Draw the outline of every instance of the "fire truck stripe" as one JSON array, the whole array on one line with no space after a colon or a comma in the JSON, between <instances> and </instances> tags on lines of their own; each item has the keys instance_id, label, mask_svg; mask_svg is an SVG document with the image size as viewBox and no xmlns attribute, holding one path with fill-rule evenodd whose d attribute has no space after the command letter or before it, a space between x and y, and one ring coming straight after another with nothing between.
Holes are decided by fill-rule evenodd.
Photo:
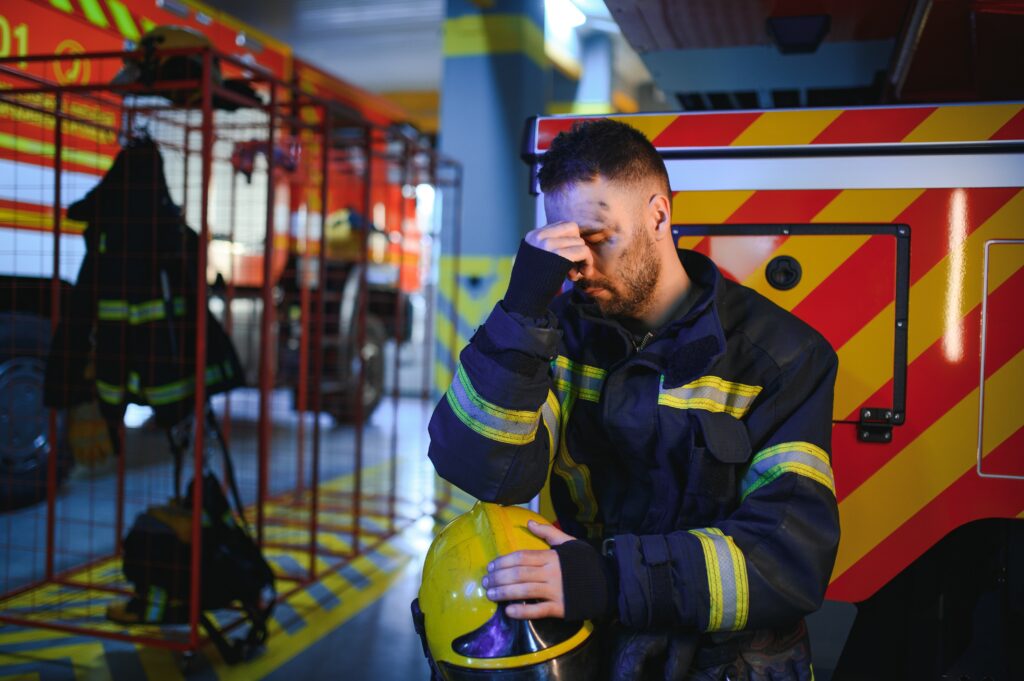
<instances>
[{"instance_id":1,"label":"fire truck stripe","mask_svg":"<svg viewBox=\"0 0 1024 681\"><path fill-rule=\"evenodd\" d=\"M141 36L132 18L131 14L125 5L118 0L106 0L108 9L121 35L127 39L133 41L138 41Z\"/></svg>"},{"instance_id":2,"label":"fire truck stripe","mask_svg":"<svg viewBox=\"0 0 1024 681\"><path fill-rule=\"evenodd\" d=\"M809 222L837 197L842 190L771 190L755 192L726 219L725 223L804 223Z\"/></svg>"},{"instance_id":3,"label":"fire truck stripe","mask_svg":"<svg viewBox=\"0 0 1024 681\"><path fill-rule=\"evenodd\" d=\"M853 144L876 143L898 143L934 111L936 107L902 107L891 109L846 110L813 140L811 144Z\"/></svg>"},{"instance_id":4,"label":"fire truck stripe","mask_svg":"<svg viewBox=\"0 0 1024 681\"><path fill-rule=\"evenodd\" d=\"M884 368L862 359L870 357L891 341L895 319L893 303L889 305L838 351L840 366L864 366L857 379L836 395L835 414L851 414L872 394L891 377L891 368ZM1024 207L1024 191L1021 191L972 234L960 243L954 254L981 254L985 241L1019 232L1019 217ZM948 255L910 288L910 308L926 309L936 301L946 301L953 266L957 264ZM915 317L908 341L908 361L913 361L938 338L948 331L952 333L957 329L945 329L946 318L939 315ZM967 269L961 285L953 293L960 308L954 315L956 319L981 302L981 285L980 258L965 258L961 264ZM1011 271L995 270L990 273L990 286L999 286L1011 275Z\"/></svg>"},{"instance_id":5,"label":"fire truck stripe","mask_svg":"<svg viewBox=\"0 0 1024 681\"><path fill-rule=\"evenodd\" d=\"M940 107L904 138L903 143L918 143L975 140L986 140L991 137L1022 109L1021 104L992 104L975 106L950 106Z\"/></svg>"},{"instance_id":6,"label":"fire truck stripe","mask_svg":"<svg viewBox=\"0 0 1024 681\"><path fill-rule=\"evenodd\" d=\"M905 424L893 429L893 440L888 446L876 448L868 457L853 437L842 437L837 430L833 445L833 459L836 469L837 497L841 501L929 426L978 385L978 366L976 362L949 363L944 354L942 342L940 338L908 368L908 385L915 396ZM1024 268L1021 268L1005 283L989 296L989 314L996 319L1013 319L1024 296ZM1010 333L995 333L988 336L986 350L986 372L989 377L1021 350L1021 340ZM964 319L965 357L980 357L980 324L981 308L979 304ZM891 379L867 400L867 404L887 404L891 400L892 383ZM856 414L847 416L852 420Z\"/></svg>"},{"instance_id":7,"label":"fire truck stripe","mask_svg":"<svg viewBox=\"0 0 1024 681\"><path fill-rule=\"evenodd\" d=\"M703 115L674 116L671 122L657 138L651 139L658 148L709 147L728 146L762 114L755 113L735 113Z\"/></svg>"},{"instance_id":8,"label":"fire truck stripe","mask_svg":"<svg viewBox=\"0 0 1024 681\"><path fill-rule=\"evenodd\" d=\"M913 230L934 225L948 224L951 211L955 210L954 195L960 194L965 215L965 235L969 235L986 221L1000 208L1019 192L1019 188L974 188L965 190L947 189L933 189L928 191L897 217L896 221L908 224L912 231L913 252L910 265L911 284L915 283L946 255L949 249L949 239L937 234L928 238L914 239Z\"/></svg>"},{"instance_id":9,"label":"fire truck stripe","mask_svg":"<svg viewBox=\"0 0 1024 681\"><path fill-rule=\"evenodd\" d=\"M79 0L80 5L86 18L95 25L101 28L108 28L109 22L100 5L98 0Z\"/></svg>"},{"instance_id":10,"label":"fire truck stripe","mask_svg":"<svg viewBox=\"0 0 1024 681\"><path fill-rule=\"evenodd\" d=\"M1024 139L1024 106L1021 110L1008 122L993 135L990 139L997 140L1017 140Z\"/></svg>"},{"instance_id":11,"label":"fire truck stripe","mask_svg":"<svg viewBox=\"0 0 1024 681\"><path fill-rule=\"evenodd\" d=\"M836 239L829 239L827 247L821 248L816 257L826 259L834 266L827 277L796 305L791 308L794 313L824 335L833 347L840 347L893 299L895 287L895 238L889 235L874 235L866 239L852 254L839 248L832 258L832 244ZM856 305L845 306L843 314L835 314L838 301L855 301ZM806 265L804 269L806 280L807 272Z\"/></svg>"},{"instance_id":12,"label":"fire truck stripe","mask_svg":"<svg viewBox=\"0 0 1024 681\"><path fill-rule=\"evenodd\" d=\"M813 294L823 282L830 279L839 268L869 239L868 235L839 235L835 236L812 236L788 240L775 251L770 254L766 261L778 256L785 255L793 257L801 264L802 276L799 285L787 291L777 291L769 284L763 266L759 267L742 283L747 286L772 299L775 303L788 310L792 309L809 295ZM814 322L804 319L821 331ZM893 291L890 287L890 300ZM863 270L857 273L862 276ZM834 314L834 307L830 312Z\"/></svg>"},{"instance_id":13,"label":"fire truck stripe","mask_svg":"<svg viewBox=\"0 0 1024 681\"><path fill-rule=\"evenodd\" d=\"M890 223L925 192L921 189L856 189L843 191L835 199L813 218L814 223L866 223L875 222Z\"/></svg>"},{"instance_id":14,"label":"fire truck stripe","mask_svg":"<svg viewBox=\"0 0 1024 681\"><path fill-rule=\"evenodd\" d=\"M668 125L677 119L677 115L641 115L637 116L624 116L619 120L641 131L652 142L660 136Z\"/></svg>"},{"instance_id":15,"label":"fire truck stripe","mask_svg":"<svg viewBox=\"0 0 1024 681\"><path fill-rule=\"evenodd\" d=\"M70 0L50 0L50 4L54 7L66 13L74 13L74 9L71 4Z\"/></svg>"},{"instance_id":16,"label":"fire truck stripe","mask_svg":"<svg viewBox=\"0 0 1024 681\"><path fill-rule=\"evenodd\" d=\"M841 109L811 109L809 110L793 110L781 112L767 112L758 117L732 142L732 146L756 146L801 145L808 144L839 116Z\"/></svg>"},{"instance_id":17,"label":"fire truck stripe","mask_svg":"<svg viewBox=\"0 0 1024 681\"><path fill-rule=\"evenodd\" d=\"M931 502L874 547L857 563L831 583L827 597L831 599L858 601L871 595L879 583L879 576L887 577L898 573L948 533L951 526L982 518L1012 517L1019 514L1024 506L1024 484L1020 480L980 478L973 467L967 470L951 485L935 497ZM1024 450L1024 428L1020 428L985 458L985 464L996 466L1020 460L1020 452Z\"/></svg>"},{"instance_id":18,"label":"fire truck stripe","mask_svg":"<svg viewBox=\"0 0 1024 681\"><path fill-rule=\"evenodd\" d=\"M974 465L974 459L968 453L976 449L977 430L962 426L977 419L978 389L975 389L843 501L839 505L843 539L840 545L833 576L840 576L886 537L924 507ZM996 403L1012 404L1018 399L1020 378L1024 371L1024 350L992 375L986 386L987 396ZM986 423L985 456L1024 425L1024 410L1008 409ZM875 513L878 499L886 499L886 513L882 515ZM935 456L936 451L963 452L965 456ZM856 521L864 518L873 518L871 523Z\"/></svg>"},{"instance_id":19,"label":"fire truck stripe","mask_svg":"<svg viewBox=\"0 0 1024 681\"><path fill-rule=\"evenodd\" d=\"M727 191L680 191L675 193L672 198L672 218L674 224L716 224L723 223L743 205L755 192L751 190Z\"/></svg>"}]
</instances>

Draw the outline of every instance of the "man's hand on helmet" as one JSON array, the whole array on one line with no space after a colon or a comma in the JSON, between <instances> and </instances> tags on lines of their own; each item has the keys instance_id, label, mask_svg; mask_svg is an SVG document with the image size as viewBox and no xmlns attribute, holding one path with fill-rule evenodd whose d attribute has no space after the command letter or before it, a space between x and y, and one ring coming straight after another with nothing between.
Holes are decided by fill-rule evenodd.
<instances>
[{"instance_id":1,"label":"man's hand on helmet","mask_svg":"<svg viewBox=\"0 0 1024 681\"><path fill-rule=\"evenodd\" d=\"M506 606L506 614L513 619L536 619L548 617L565 618L565 603L561 569L558 554L553 550L524 550L501 556L488 565L488 574L482 579L489 599L496 602L513 601L533 601L528 603L512 603ZM528 529L551 546L557 546L572 540L571 536L551 525L542 524L531 520L528 524Z\"/></svg>"}]
</instances>

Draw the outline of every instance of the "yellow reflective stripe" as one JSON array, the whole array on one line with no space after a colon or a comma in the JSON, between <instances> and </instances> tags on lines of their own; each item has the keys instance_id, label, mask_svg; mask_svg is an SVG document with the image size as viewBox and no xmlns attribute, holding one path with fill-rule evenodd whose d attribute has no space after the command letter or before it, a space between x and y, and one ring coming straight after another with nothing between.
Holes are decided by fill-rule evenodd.
<instances>
[{"instance_id":1,"label":"yellow reflective stripe","mask_svg":"<svg viewBox=\"0 0 1024 681\"><path fill-rule=\"evenodd\" d=\"M729 414L737 418L743 417L763 388L725 380L716 376L705 376L679 387L668 389L664 388L664 376L662 376L659 388L658 404L679 409L696 409Z\"/></svg>"},{"instance_id":2,"label":"yellow reflective stripe","mask_svg":"<svg viewBox=\"0 0 1024 681\"><path fill-rule=\"evenodd\" d=\"M118 0L107 0L107 4L116 25L122 36L129 40L136 41L140 39L141 35L132 18L131 14L124 4Z\"/></svg>"},{"instance_id":3,"label":"yellow reflective stripe","mask_svg":"<svg viewBox=\"0 0 1024 681\"><path fill-rule=\"evenodd\" d=\"M473 431L489 439L507 444L522 445L534 441L540 421L540 409L533 411L505 409L486 400L476 392L461 363L446 395L446 400L458 419Z\"/></svg>"},{"instance_id":4,"label":"yellow reflective stripe","mask_svg":"<svg viewBox=\"0 0 1024 681\"><path fill-rule=\"evenodd\" d=\"M109 23L99 4L98 0L78 0L86 17L93 24L101 28L107 28Z\"/></svg>"},{"instance_id":5,"label":"yellow reflective stripe","mask_svg":"<svg viewBox=\"0 0 1024 681\"><path fill-rule=\"evenodd\" d=\"M138 303L133 305L124 300L108 299L101 299L98 303L98 318L102 321L127 321L134 326L166 318L164 301L159 299ZM175 297L173 303L175 315L180 317L185 315L185 300L181 297Z\"/></svg>"},{"instance_id":6,"label":"yellow reflective stripe","mask_svg":"<svg viewBox=\"0 0 1024 681\"><path fill-rule=\"evenodd\" d=\"M191 377L163 385L146 387L140 387L141 378L137 371L131 371L128 377L128 392L143 398L150 405L159 406L171 403L191 396L194 392L195 378ZM97 379L96 384L98 396L104 401L113 404L119 404L124 401L125 393L125 385L116 385ZM229 362L225 362L220 366L209 366L205 373L205 380L207 385L214 385L234 375Z\"/></svg>"},{"instance_id":7,"label":"yellow reflective stripe","mask_svg":"<svg viewBox=\"0 0 1024 681\"><path fill-rule=\"evenodd\" d=\"M123 401L124 393L123 386L117 386L97 379L95 382L99 398L105 402L112 404L119 404Z\"/></svg>"},{"instance_id":8,"label":"yellow reflective stripe","mask_svg":"<svg viewBox=\"0 0 1024 681\"><path fill-rule=\"evenodd\" d=\"M787 473L797 474L819 483L835 494L834 479L828 454L821 448L806 442L788 442L775 445L760 452L752 459L748 470L741 483L741 501L758 489L772 482Z\"/></svg>"},{"instance_id":9,"label":"yellow reflective stripe","mask_svg":"<svg viewBox=\"0 0 1024 681\"><path fill-rule=\"evenodd\" d=\"M542 405L541 412L542 418L549 436L549 457L552 462L557 452L557 446L560 439L559 434L560 406L554 393L549 391L545 404Z\"/></svg>"},{"instance_id":10,"label":"yellow reflective stripe","mask_svg":"<svg viewBox=\"0 0 1024 681\"><path fill-rule=\"evenodd\" d=\"M74 10L69 0L50 0L50 4L55 8L60 10L66 13L73 13Z\"/></svg>"},{"instance_id":11,"label":"yellow reflective stripe","mask_svg":"<svg viewBox=\"0 0 1024 681\"><path fill-rule=\"evenodd\" d=\"M603 381L607 374L605 370L595 367L575 362L561 355L556 358L552 366L556 389L563 396L571 394L587 401L599 402Z\"/></svg>"},{"instance_id":12,"label":"yellow reflective stripe","mask_svg":"<svg viewBox=\"0 0 1024 681\"><path fill-rule=\"evenodd\" d=\"M726 536L719 528L701 528L688 531L700 541L704 556L708 582L709 596L709 617L706 631L741 630L746 627L749 611L749 583L744 554L735 543L732 537Z\"/></svg>"},{"instance_id":13,"label":"yellow reflective stripe","mask_svg":"<svg viewBox=\"0 0 1024 681\"><path fill-rule=\"evenodd\" d=\"M567 448L567 426L577 396L571 392L564 396L561 404L558 449L558 453L553 464L553 471L566 483L571 498L578 510L576 518L586 528L589 538L598 539L602 534L601 527L596 521L598 506L593 490L589 467L574 460Z\"/></svg>"}]
</instances>

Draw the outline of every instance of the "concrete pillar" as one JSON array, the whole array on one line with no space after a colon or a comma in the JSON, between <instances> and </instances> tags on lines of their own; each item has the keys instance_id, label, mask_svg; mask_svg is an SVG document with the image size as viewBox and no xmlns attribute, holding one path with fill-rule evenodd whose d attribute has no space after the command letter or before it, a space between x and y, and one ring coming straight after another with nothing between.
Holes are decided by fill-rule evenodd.
<instances>
[{"instance_id":1,"label":"concrete pillar","mask_svg":"<svg viewBox=\"0 0 1024 681\"><path fill-rule=\"evenodd\" d=\"M520 145L526 118L544 113L547 60L544 51L544 0L448 0L443 40L444 58L440 107L440 148L443 153L460 161L464 166L460 252L457 264L454 259L451 230L443 236L435 335L434 390L441 394L450 383L459 351L505 291L513 258L523 235L534 226L534 202L528 191L528 168L520 158Z\"/></svg>"},{"instance_id":2,"label":"concrete pillar","mask_svg":"<svg viewBox=\"0 0 1024 681\"><path fill-rule=\"evenodd\" d=\"M555 70L553 81L553 95L548 107L548 114L604 114L617 112L613 100L613 45L611 37L605 32L591 31L580 37L579 79L574 81L570 74Z\"/></svg>"}]
</instances>

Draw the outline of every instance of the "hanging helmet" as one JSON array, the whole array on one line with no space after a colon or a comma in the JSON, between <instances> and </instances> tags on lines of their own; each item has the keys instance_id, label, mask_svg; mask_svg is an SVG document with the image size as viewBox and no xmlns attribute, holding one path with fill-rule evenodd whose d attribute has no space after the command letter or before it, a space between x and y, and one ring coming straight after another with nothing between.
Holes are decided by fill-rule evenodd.
<instances>
[{"instance_id":1,"label":"hanging helmet","mask_svg":"<svg viewBox=\"0 0 1024 681\"><path fill-rule=\"evenodd\" d=\"M505 604L489 600L481 583L489 563L499 556L521 550L542 550L550 547L527 529L527 520L547 523L544 518L524 508L477 502L471 510L455 519L436 537L426 556L418 599L413 602L413 617L436 676L445 681L491 680L514 681L588 679L597 676L598 652L592 623L550 618L531 620L516 620L505 615Z\"/></svg>"},{"instance_id":2,"label":"hanging helmet","mask_svg":"<svg viewBox=\"0 0 1024 681\"><path fill-rule=\"evenodd\" d=\"M165 25L154 27L140 39L136 51L124 59L124 65L111 82L115 85L138 84L153 87L153 92L179 105L189 107L198 106L201 102L201 87L170 89L156 87L162 82L198 80L202 76L203 56L199 50L212 48L213 44L207 36L188 27ZM213 85L226 88L255 101L258 95L244 79L223 79L219 59L215 57L211 61L211 81ZM215 94L213 98L213 106L220 109L235 110L240 106L235 100L219 97ZM196 50L185 54L165 54L169 50Z\"/></svg>"}]
</instances>

